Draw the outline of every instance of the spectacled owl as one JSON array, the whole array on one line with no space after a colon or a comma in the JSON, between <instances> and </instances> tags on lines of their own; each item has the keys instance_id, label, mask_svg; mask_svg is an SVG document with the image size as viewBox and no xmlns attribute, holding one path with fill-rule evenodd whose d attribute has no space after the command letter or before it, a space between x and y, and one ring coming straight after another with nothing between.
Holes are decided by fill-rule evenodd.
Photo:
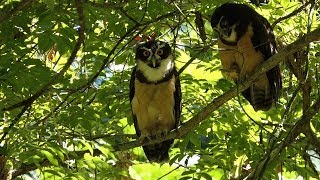
<instances>
[{"instance_id":1,"label":"spectacled owl","mask_svg":"<svg viewBox=\"0 0 320 180\"><path fill-rule=\"evenodd\" d=\"M277 52L277 48L275 38L272 27L267 20L253 9L246 5L233 3L225 3L216 9L211 18L211 26L219 34L218 41L219 53L223 69L224 76L238 83L240 82L253 73L257 67ZM248 100L255 110L269 110L278 99L282 86L282 79L279 64L267 72L258 77L249 88L242 92L243 96Z\"/></svg>"},{"instance_id":2,"label":"spectacled owl","mask_svg":"<svg viewBox=\"0 0 320 180\"><path fill-rule=\"evenodd\" d=\"M181 112L181 91L179 78L174 63L174 58L171 52L171 49L168 43L155 40L151 40L138 46L136 50L136 65L132 73L130 83L130 102L136 133L140 140L147 138L152 139L158 136L166 135L168 132L178 127L180 120L179 120ZM150 162L163 162L169 159L168 151L174 140L174 139L151 145L143 146L144 151L146 156Z\"/></svg>"}]
</instances>

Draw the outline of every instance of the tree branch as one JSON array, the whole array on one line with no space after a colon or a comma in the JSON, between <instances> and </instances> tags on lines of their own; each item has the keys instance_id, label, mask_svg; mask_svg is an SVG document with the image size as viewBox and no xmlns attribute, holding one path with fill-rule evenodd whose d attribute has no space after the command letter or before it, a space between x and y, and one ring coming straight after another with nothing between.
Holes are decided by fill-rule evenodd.
<instances>
[{"instance_id":1,"label":"tree branch","mask_svg":"<svg viewBox=\"0 0 320 180\"><path fill-rule=\"evenodd\" d=\"M217 109L226 102L231 99L235 97L250 86L254 80L262 74L271 69L282 61L286 60L287 56L295 52L312 42L320 39L320 27L315 30L305 35L291 44L284 48L276 54L263 63L260 67L256 69L252 76L247 79L243 82L238 84L238 86L232 88L228 91L222 95L216 98L205 107L193 117L188 121L182 124L178 129L171 132L167 135L158 139L150 140L147 139L143 142L138 140L118 145L113 145L114 151L119 151L126 150L145 145L153 144L161 142L167 140L172 139L179 138L185 135L193 129L197 127L204 119L211 115L211 113ZM273 160L281 153L282 149L291 143L301 130L299 130L300 126L307 122L319 111L320 107L320 97L316 102L302 117L296 124L293 128L289 133L287 137L275 150L271 151L270 155L272 158L267 159L265 158L260 162L256 168L250 175L251 176L257 173L260 174L259 169ZM13 178L23 174L22 172L26 173L25 171L21 171L21 168L32 170L38 168L34 164L30 164L22 167L15 170L12 176ZM90 151L81 151L76 153L78 157L82 157L83 154ZM98 155L102 153L98 150L94 148L94 155ZM44 160L43 163L38 163L41 165L45 165L46 160ZM34 167L34 169L28 168L29 167Z\"/></svg>"},{"instance_id":2,"label":"tree branch","mask_svg":"<svg viewBox=\"0 0 320 180\"><path fill-rule=\"evenodd\" d=\"M209 46L202 48L199 52L188 60L179 70L177 74L179 75L193 62L201 53L206 52L209 48Z\"/></svg>"},{"instance_id":3,"label":"tree branch","mask_svg":"<svg viewBox=\"0 0 320 180\"><path fill-rule=\"evenodd\" d=\"M301 132L302 134L306 125L307 127L314 115L315 115L319 112L320 108L320 96L316 101L313 106L306 111L301 118L290 131L284 140L277 146L272 150L255 166L256 168L252 170L250 174L245 178L248 179L259 179L259 177L263 177L263 174L265 170L268 165L279 157L285 147L289 146Z\"/></svg>"},{"instance_id":4,"label":"tree branch","mask_svg":"<svg viewBox=\"0 0 320 180\"><path fill-rule=\"evenodd\" d=\"M310 123L309 123L305 125L304 128L303 133L307 138L312 146L315 148L316 148L317 153L320 154L320 141L318 137L316 135L312 130L310 126Z\"/></svg>"},{"instance_id":5,"label":"tree branch","mask_svg":"<svg viewBox=\"0 0 320 180\"><path fill-rule=\"evenodd\" d=\"M273 22L272 27L273 28L280 22L284 20L294 16L301 12L302 10L306 8L306 6L310 4L312 0L311 0L307 2L297 9L293 11L289 14L285 16L281 17Z\"/></svg>"},{"instance_id":6,"label":"tree branch","mask_svg":"<svg viewBox=\"0 0 320 180\"><path fill-rule=\"evenodd\" d=\"M0 17L0 24L1 24L5 21L7 20L14 15L19 11L28 6L32 4L34 0L24 0L22 1L15 6L12 10L6 13L5 13L1 16Z\"/></svg>"},{"instance_id":7,"label":"tree branch","mask_svg":"<svg viewBox=\"0 0 320 180\"><path fill-rule=\"evenodd\" d=\"M121 150L125 150L140 146L158 143L167 140L182 137L196 127L206 118L214 111L226 102L235 97L240 93L246 89L251 85L254 80L264 73L271 69L282 61L286 60L287 56L295 52L312 42L320 39L320 27L308 34L307 34L286 47L273 56L271 57L255 70L251 77L250 77L243 82L234 87L222 95L216 98L193 117L188 121L180 126L177 130L170 132L167 136L160 138L156 140L147 140L144 142L134 141L119 145L115 145L114 148L116 151Z\"/></svg>"},{"instance_id":8,"label":"tree branch","mask_svg":"<svg viewBox=\"0 0 320 180\"><path fill-rule=\"evenodd\" d=\"M1 111L9 111L20 107L26 105L30 105L38 98L42 95L49 89L50 89L53 84L55 84L58 79L67 71L74 60L76 56L76 55L84 41L85 37L84 33L85 23L84 17L81 0L76 0L76 8L79 18L79 24L80 26L78 30L78 34L79 36L74 48L68 60L60 72L59 72L46 84L38 91L33 95L27 99L12 105L8 107L4 107Z\"/></svg>"},{"instance_id":9,"label":"tree branch","mask_svg":"<svg viewBox=\"0 0 320 180\"><path fill-rule=\"evenodd\" d=\"M74 48L68 60L60 72L57 73L51 80L32 96L29 98L13 105L6 108L6 107L1 110L3 111L7 111L23 106L25 106L19 115L13 120L9 126L9 129L5 132L1 138L1 140L5 140L4 139L10 130L19 120L20 119L27 108L32 105L32 103L49 89L50 89L53 84L67 71L74 60L76 56L76 55L84 41L85 36L84 33L85 24L84 20L84 16L82 7L81 0L76 0L76 8L79 18L79 24L80 26L78 30L78 34L79 36Z\"/></svg>"}]
</instances>

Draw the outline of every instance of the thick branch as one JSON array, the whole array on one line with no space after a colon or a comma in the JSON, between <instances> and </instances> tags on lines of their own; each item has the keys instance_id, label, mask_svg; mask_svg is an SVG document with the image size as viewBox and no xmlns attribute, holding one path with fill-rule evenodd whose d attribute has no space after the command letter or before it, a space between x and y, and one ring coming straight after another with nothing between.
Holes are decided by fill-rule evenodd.
<instances>
[{"instance_id":1,"label":"thick branch","mask_svg":"<svg viewBox=\"0 0 320 180\"><path fill-rule=\"evenodd\" d=\"M310 123L310 121L313 117L315 115L319 112L320 108L320 99L319 97L312 107L307 110L301 118L295 125L288 134L286 138L275 148L262 159L256 166L246 179L259 179L259 177L262 177L265 169L268 165L279 157L285 147L289 146L295 139L299 134L303 132L305 128L303 127L308 126L306 125Z\"/></svg>"},{"instance_id":2,"label":"thick branch","mask_svg":"<svg viewBox=\"0 0 320 180\"><path fill-rule=\"evenodd\" d=\"M114 151L118 151L125 150L145 145L157 143L170 139L179 138L183 136L199 125L200 121L201 122L222 105L229 100L237 96L237 94L248 88L257 77L269 70L281 62L285 60L287 56L297 51L305 46L311 42L315 41L320 39L320 27L312 32L307 34L301 38L284 48L278 53L270 58L254 72L252 76L236 87L234 87L227 92L220 96L215 99L204 108L187 122L182 124L178 129L171 132L166 136L153 140L147 140L144 142L140 142L139 140L130 142L123 144L113 146ZM295 126L289 134L284 142L276 149L270 153L272 155L273 159L279 155L282 149L292 142L293 138L297 136L299 131L294 129L299 129L301 124L305 124L305 122L310 120L318 111L320 107L320 98L317 102L313 105ZM18 169L14 172L21 172L19 173L13 173L13 178L22 174L20 169ZM82 157L85 152L77 152L78 157ZM95 149L94 151L94 155L98 155L102 153ZM265 165L261 163L270 163L271 161L264 160L259 164ZM32 164L29 164L30 167L36 167ZM23 166L24 170L29 167ZM46 163L46 160L42 161ZM252 174L257 171L255 170Z\"/></svg>"},{"instance_id":3,"label":"thick branch","mask_svg":"<svg viewBox=\"0 0 320 180\"><path fill-rule=\"evenodd\" d=\"M287 56L295 52L312 42L320 39L320 27L312 32L302 37L291 44L284 48L278 53L271 57L258 68L255 71L251 77L247 79L242 83L239 83L238 86L234 87L227 92L220 96L215 99L204 108L187 122L182 124L177 130L170 132L167 136L160 138L156 140L148 140L142 143L138 141L128 142L128 143L113 147L116 150L124 150L129 149L143 145L158 143L170 139L179 138L183 136L199 125L199 124L213 112L226 102L235 97L240 93L249 87L255 79L264 73L271 69L282 61L286 60Z\"/></svg>"}]
</instances>

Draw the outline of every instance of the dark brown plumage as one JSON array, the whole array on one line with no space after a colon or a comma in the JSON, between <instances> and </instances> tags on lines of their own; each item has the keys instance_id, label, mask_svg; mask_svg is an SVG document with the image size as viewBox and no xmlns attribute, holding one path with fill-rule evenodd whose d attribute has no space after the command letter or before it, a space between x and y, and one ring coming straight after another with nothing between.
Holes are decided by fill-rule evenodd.
<instances>
[{"instance_id":1,"label":"dark brown plumage","mask_svg":"<svg viewBox=\"0 0 320 180\"><path fill-rule=\"evenodd\" d=\"M178 127L181 110L181 95L180 82L174 64L170 46L164 42L152 40L139 46L136 52L136 58L137 64L132 73L130 83L130 100L136 133L142 141L146 138L154 139L158 135L164 135L168 132ZM160 162L167 161L169 158L168 151L174 140L168 140L156 144L143 146L144 151L149 161L154 162Z\"/></svg>"},{"instance_id":2,"label":"dark brown plumage","mask_svg":"<svg viewBox=\"0 0 320 180\"><path fill-rule=\"evenodd\" d=\"M241 81L252 74L255 68L277 52L277 49L275 39L272 28L266 19L248 6L242 4L230 3L226 3L217 8L213 14L211 20L211 25L213 29L219 33L218 45L219 47L219 52L224 74L227 78L237 82ZM279 66L276 66L258 78L249 88L242 92L243 96L248 100L255 110L267 110L271 108L273 103L277 101L280 92L282 88L282 79Z\"/></svg>"}]
</instances>

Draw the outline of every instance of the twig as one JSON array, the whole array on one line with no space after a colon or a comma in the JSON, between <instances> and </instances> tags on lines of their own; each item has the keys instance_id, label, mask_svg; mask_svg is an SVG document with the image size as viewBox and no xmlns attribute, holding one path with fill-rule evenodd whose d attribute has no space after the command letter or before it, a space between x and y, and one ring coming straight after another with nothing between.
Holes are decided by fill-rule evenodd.
<instances>
[{"instance_id":1,"label":"twig","mask_svg":"<svg viewBox=\"0 0 320 180\"><path fill-rule=\"evenodd\" d=\"M139 24L138 20L137 22L132 16L130 16L122 7L118 9L125 15L125 16L136 24Z\"/></svg>"},{"instance_id":2,"label":"twig","mask_svg":"<svg viewBox=\"0 0 320 180\"><path fill-rule=\"evenodd\" d=\"M252 76L247 79L242 83L231 89L222 95L218 97L211 102L198 113L185 123L184 123L176 130L171 132L166 136L163 137L156 140L147 140L144 142L135 141L126 143L121 145L114 146L115 151L129 149L143 145L147 145L161 142L170 139L179 138L183 136L197 126L214 111L220 107L224 103L233 98L239 93L240 93L249 87L252 83L257 78L263 73L268 71L281 62L285 60L287 56L295 52L305 46L311 42L315 41L320 39L320 28L317 29L302 37L291 44L284 48L276 54L271 57L266 61L258 68L254 72Z\"/></svg>"},{"instance_id":3,"label":"twig","mask_svg":"<svg viewBox=\"0 0 320 180\"><path fill-rule=\"evenodd\" d=\"M8 111L19 107L24 106L24 107L20 114L13 120L9 126L9 127L8 131L4 132L3 136L1 137L1 141L4 140L4 139L10 130L19 120L20 119L27 108L32 105L32 103L49 89L69 68L75 58L77 53L84 41L85 36L84 35L84 29L85 25L83 11L81 3L81 0L76 0L76 8L78 13L79 19L80 29L79 27L78 32L79 36L75 46L68 60L60 72L57 73L51 80L32 96L29 98L13 105L6 108L3 108L2 111Z\"/></svg>"},{"instance_id":4,"label":"twig","mask_svg":"<svg viewBox=\"0 0 320 180\"><path fill-rule=\"evenodd\" d=\"M147 140L143 142L138 140L130 142L123 144L113 146L114 151L118 151L125 150L144 145L152 144L171 139L182 137L196 127L206 118L214 111L229 100L235 97L239 93L240 93L249 87L255 79L281 62L285 60L287 56L295 52L310 43L319 39L320 39L320 27L315 30L305 35L291 44L284 48L276 54L263 63L260 67L256 69L252 76L247 79L242 83L231 89L222 95L218 97L211 102L199 112L188 121L182 124L178 129L171 132L167 135L157 139L151 140ZM297 129L301 128L300 126L311 119L318 111L320 107L320 99L318 99L317 103L315 103L294 127L292 131L288 135L285 141L278 146L279 147L269 154L273 155L273 159L278 156L282 149L288 145L298 133ZM268 161L264 159L258 164L257 168L271 162L269 157ZM13 172L12 178L16 177L22 174L21 172L21 168L20 168ZM83 157L82 156L86 151L76 153L78 156L73 158ZM94 155L98 155L102 153L98 150L94 148ZM26 165L30 167L32 166L36 168L34 164ZM258 171L255 169L252 174ZM24 166L25 170L28 167ZM43 165L41 162L38 164ZM42 162L46 162L45 160Z\"/></svg>"},{"instance_id":5,"label":"twig","mask_svg":"<svg viewBox=\"0 0 320 180\"><path fill-rule=\"evenodd\" d=\"M284 140L267 154L265 156L256 166L246 178L247 179L259 179L259 177L263 177L263 174L265 170L268 165L279 157L285 147L289 146L301 132L303 132L305 128L304 127L310 123L310 121L313 117L315 115L319 112L320 108L320 98L318 98L311 108L308 109L301 118L295 125L288 134Z\"/></svg>"},{"instance_id":6,"label":"twig","mask_svg":"<svg viewBox=\"0 0 320 180\"><path fill-rule=\"evenodd\" d=\"M33 3L34 0L24 0L22 1L18 4L10 11L6 13L5 13L1 16L0 17L0 24L1 24L5 21L7 20L14 15L19 11L20 11L24 8L25 8Z\"/></svg>"},{"instance_id":7,"label":"twig","mask_svg":"<svg viewBox=\"0 0 320 180\"><path fill-rule=\"evenodd\" d=\"M320 141L319 139L313 131L310 126L310 123L309 123L305 125L304 128L303 133L307 138L310 142L312 146L316 148L317 153L320 154Z\"/></svg>"},{"instance_id":8,"label":"twig","mask_svg":"<svg viewBox=\"0 0 320 180\"><path fill-rule=\"evenodd\" d=\"M285 16L281 17L273 22L272 27L273 28L280 22L291 17L296 15L302 11L302 10L306 8L306 6L310 4L312 0L311 0L307 2L297 9L293 11L289 14Z\"/></svg>"},{"instance_id":9,"label":"twig","mask_svg":"<svg viewBox=\"0 0 320 180\"><path fill-rule=\"evenodd\" d=\"M199 55L204 52L208 50L209 48L210 47L205 47L199 51L196 55L191 58L190 59L187 63L186 63L179 69L178 74L179 75L194 61L198 56Z\"/></svg>"},{"instance_id":10,"label":"twig","mask_svg":"<svg viewBox=\"0 0 320 180\"><path fill-rule=\"evenodd\" d=\"M84 41L85 36L84 33L85 24L84 19L83 8L82 10L81 0L76 0L76 7L79 18L79 24L80 26L78 30L78 34L79 36L74 48L68 60L60 72L59 72L46 84L38 91L33 95L27 99L12 105L8 107L4 107L1 111L9 111L20 107L26 105L30 104L30 105L38 98L49 90L53 84L55 84L58 79L67 71L74 60L76 56L76 55Z\"/></svg>"},{"instance_id":11,"label":"twig","mask_svg":"<svg viewBox=\"0 0 320 180\"><path fill-rule=\"evenodd\" d=\"M168 172L157 179L158 180L159 180L163 178L173 172L183 166L180 165L180 163L177 167Z\"/></svg>"},{"instance_id":12,"label":"twig","mask_svg":"<svg viewBox=\"0 0 320 180\"><path fill-rule=\"evenodd\" d=\"M12 127L19 121L22 116L26 111L29 107L29 105L25 105L24 107L20 112L12 121L9 126L7 131L4 131L0 140L0 144L1 143L5 140L5 138L9 132Z\"/></svg>"}]
</instances>

